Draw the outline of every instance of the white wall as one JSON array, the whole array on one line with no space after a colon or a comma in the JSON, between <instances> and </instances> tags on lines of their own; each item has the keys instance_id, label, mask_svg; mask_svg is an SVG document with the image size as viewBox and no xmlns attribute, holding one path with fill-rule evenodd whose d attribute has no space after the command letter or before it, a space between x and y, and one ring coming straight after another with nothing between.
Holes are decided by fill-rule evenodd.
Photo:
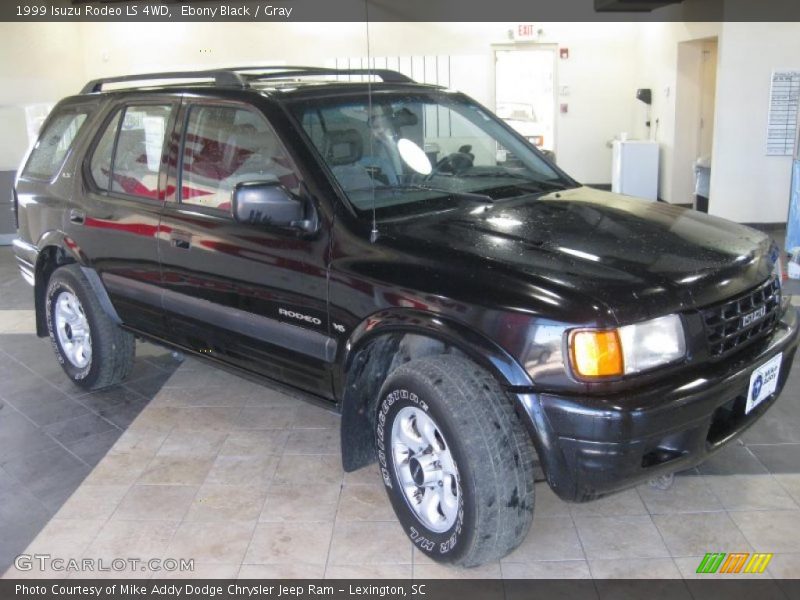
<instances>
[{"instance_id":1,"label":"white wall","mask_svg":"<svg viewBox=\"0 0 800 600\"><path fill-rule=\"evenodd\" d=\"M717 90L717 106L712 168L710 213L740 222L770 223L787 221L790 193L791 157L766 157L766 130L768 115L771 74L774 69L800 69L800 23L724 23L720 39Z\"/></svg>"},{"instance_id":2,"label":"white wall","mask_svg":"<svg viewBox=\"0 0 800 600\"><path fill-rule=\"evenodd\" d=\"M16 170L28 145L28 140L23 108L24 105L59 101L63 97L78 91L86 79L83 68L82 44L80 34L80 25L75 23L0 23L0 127L3 134L3 142L0 146L0 170Z\"/></svg>"},{"instance_id":3,"label":"white wall","mask_svg":"<svg viewBox=\"0 0 800 600\"><path fill-rule=\"evenodd\" d=\"M255 64L300 64L323 65L329 57L364 56L368 48L365 23L227 23L108 23L36 24L4 23L0 25L0 49L4 58L0 67L0 106L52 101L78 91L85 81L95 77L172 69ZM569 104L569 114L557 116L557 148L559 164L580 181L591 183L610 183L611 154L605 143L620 131L630 131L634 92L636 24L544 23L542 41L570 48L570 59L558 61L559 85L569 87L571 94L558 100ZM448 55L457 57L456 64L471 64L471 69L461 69L454 79L455 86L494 109L494 75L492 44L508 43L513 23L374 23L369 26L372 56ZM27 145L27 140L13 139L5 145L0 161L15 166ZM22 131L11 114L4 119L0 109L0 125L8 123L4 130Z\"/></svg>"},{"instance_id":4,"label":"white wall","mask_svg":"<svg viewBox=\"0 0 800 600\"><path fill-rule=\"evenodd\" d=\"M682 42L718 36L721 28L720 23L687 23L656 22L639 24L638 37L635 53L635 76L636 88L651 88L653 92L650 138L660 142L660 172L659 197L668 202L682 203L691 201L691 197L687 198L674 193L674 184L676 125L676 89L678 82L678 45ZM636 121L635 136L646 139L648 133L641 118ZM683 164L696 158L683 157L683 150L679 147L678 163Z\"/></svg>"},{"instance_id":5,"label":"white wall","mask_svg":"<svg viewBox=\"0 0 800 600\"><path fill-rule=\"evenodd\" d=\"M622 130L644 137L644 106L633 98L636 88L651 87L654 94L652 118L661 147L661 198L685 203L684 192L675 193L674 175L677 164L686 164L679 148L676 158L676 94L679 42L718 36L720 41L711 213L746 222L786 221L790 159L764 156L770 72L775 68L800 68L800 24L714 23L543 23L541 41L570 48L570 59L558 61L559 86L569 88L569 95L557 100L569 104L569 113L557 117L557 148L559 164L581 182L609 183L611 154L605 143ZM0 148L0 169L15 168L28 143L16 109L24 104L55 101L78 90L90 77L177 68L197 68L237 64L324 64L330 57L366 55L366 26L362 23L287 23L283 24L159 23L126 24L106 23L1 23L0 28L0 127L6 136ZM446 55L461 57L476 69L462 69L455 84L492 108L494 104L492 45L508 43L512 23L439 24L431 23L372 23L370 29L373 56Z\"/></svg>"},{"instance_id":6,"label":"white wall","mask_svg":"<svg viewBox=\"0 0 800 600\"><path fill-rule=\"evenodd\" d=\"M561 46L569 48L570 56L569 60L559 60L558 85L569 87L569 96L558 98L558 104L567 103L570 111L565 115L557 114L557 157L559 165L581 182L610 184L612 152L607 142L622 132L631 132L634 126L635 92L637 88L635 77L635 57L638 25L631 23L608 24L577 23L562 25L547 37Z\"/></svg>"},{"instance_id":7,"label":"white wall","mask_svg":"<svg viewBox=\"0 0 800 600\"><path fill-rule=\"evenodd\" d=\"M215 24L211 23L117 24L86 23L82 25L84 66L88 77L188 67L192 68L248 64L301 64L324 65L331 57L366 56L366 25L362 23ZM634 61L637 24L549 23L541 26L544 31L541 41L570 47L570 60L559 60L559 85L570 87L570 96L558 100L569 104L569 114L558 116L557 147L559 164L577 179L589 183L610 183L611 153L605 142L621 131L629 131L632 125L630 113L634 100ZM373 23L369 26L372 56L451 55L474 66L454 76L453 85L494 109L494 81L492 44L507 43L512 23Z\"/></svg>"}]
</instances>

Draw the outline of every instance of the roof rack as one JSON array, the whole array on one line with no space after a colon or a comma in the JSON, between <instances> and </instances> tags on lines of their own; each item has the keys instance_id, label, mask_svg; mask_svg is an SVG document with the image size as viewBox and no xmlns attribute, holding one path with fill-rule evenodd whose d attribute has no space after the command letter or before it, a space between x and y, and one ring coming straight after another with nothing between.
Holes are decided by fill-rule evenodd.
<instances>
[{"instance_id":1,"label":"roof rack","mask_svg":"<svg viewBox=\"0 0 800 600\"><path fill-rule=\"evenodd\" d=\"M89 81L81 90L81 94L97 93L103 91L103 86L107 84L175 79L212 79L215 86L226 87L248 88L248 81L275 79L290 79L311 76L347 75L368 76L376 76L389 83L408 83L414 80L399 72L387 69L341 69L299 66L248 66L201 71L188 71L162 72L102 78Z\"/></svg>"},{"instance_id":2,"label":"roof rack","mask_svg":"<svg viewBox=\"0 0 800 600\"><path fill-rule=\"evenodd\" d=\"M349 68L344 69L302 66L268 66L264 67L252 66L226 69L235 72L245 74L249 80L258 80L292 78L309 76L338 75L376 76L389 83L405 83L414 82L411 78L397 71L386 69L361 69ZM249 72L259 72L251 76Z\"/></svg>"},{"instance_id":3,"label":"roof rack","mask_svg":"<svg viewBox=\"0 0 800 600\"><path fill-rule=\"evenodd\" d=\"M104 85L115 83L125 83L152 80L181 79L212 79L215 85L219 86L245 88L248 84L239 74L227 69L218 70L162 72L104 78L92 80L83 87L80 94L96 93L102 91Z\"/></svg>"}]
</instances>

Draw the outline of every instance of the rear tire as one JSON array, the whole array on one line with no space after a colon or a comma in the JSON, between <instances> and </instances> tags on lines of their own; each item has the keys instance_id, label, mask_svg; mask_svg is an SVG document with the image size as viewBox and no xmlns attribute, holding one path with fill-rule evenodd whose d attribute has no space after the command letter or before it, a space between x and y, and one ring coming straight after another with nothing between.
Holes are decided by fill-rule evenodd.
<instances>
[{"instance_id":1,"label":"rear tire","mask_svg":"<svg viewBox=\"0 0 800 600\"><path fill-rule=\"evenodd\" d=\"M444 355L411 361L399 367L389 375L382 388L376 414L376 441L380 468L386 489L398 519L416 547L436 561L464 566L475 566L504 557L523 541L531 525L534 506L534 449L507 396L489 373L462 357Z\"/></svg>"},{"instance_id":2,"label":"rear tire","mask_svg":"<svg viewBox=\"0 0 800 600\"><path fill-rule=\"evenodd\" d=\"M135 352L135 341L133 335L123 330L106 314L78 265L72 264L60 267L53 272L47 286L45 302L47 328L56 356L64 371L75 384L87 390L96 390L118 384L129 375L133 367Z\"/></svg>"}]
</instances>

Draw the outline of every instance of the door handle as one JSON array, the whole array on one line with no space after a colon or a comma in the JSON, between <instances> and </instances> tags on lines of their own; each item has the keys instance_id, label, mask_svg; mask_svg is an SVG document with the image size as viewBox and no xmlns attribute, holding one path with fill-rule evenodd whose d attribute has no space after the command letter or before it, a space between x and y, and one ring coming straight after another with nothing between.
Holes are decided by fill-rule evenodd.
<instances>
[{"instance_id":1,"label":"door handle","mask_svg":"<svg viewBox=\"0 0 800 600\"><path fill-rule=\"evenodd\" d=\"M86 216L84 212L76 209L71 209L69 213L69 222L76 224L84 224Z\"/></svg>"},{"instance_id":2,"label":"door handle","mask_svg":"<svg viewBox=\"0 0 800 600\"><path fill-rule=\"evenodd\" d=\"M191 234L184 232L174 232L170 234L170 241L171 245L177 249L188 250L191 248Z\"/></svg>"}]
</instances>

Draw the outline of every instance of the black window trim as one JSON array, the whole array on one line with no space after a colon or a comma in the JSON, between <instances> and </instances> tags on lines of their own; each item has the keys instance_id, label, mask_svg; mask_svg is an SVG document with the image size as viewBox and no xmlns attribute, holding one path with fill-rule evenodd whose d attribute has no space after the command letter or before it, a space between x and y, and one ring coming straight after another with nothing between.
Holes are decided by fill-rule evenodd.
<instances>
[{"instance_id":1,"label":"black window trim","mask_svg":"<svg viewBox=\"0 0 800 600\"><path fill-rule=\"evenodd\" d=\"M89 150L85 154L83 169L84 182L96 193L106 196L110 199L117 199L136 202L156 206L162 206L166 203L161 197L161 177L166 167L164 158L171 133L174 129L177 113L180 103L180 97L170 97L148 98L136 97L123 99L113 104L101 127L96 133ZM118 139L125 113L131 106L159 106L168 108L170 112L168 119L163 142L158 175L158 197L154 198L145 197L118 191L112 189ZM102 137L110 123L118 113L120 116L112 148L112 161L110 166L109 187L105 190L98 186L91 173L91 161ZM170 122L173 122L173 128L169 127Z\"/></svg>"},{"instance_id":2,"label":"black window trim","mask_svg":"<svg viewBox=\"0 0 800 600\"><path fill-rule=\"evenodd\" d=\"M91 119L94 113L92 104L70 104L61 107L57 106L53 108L42 125L37 135L37 139L28 151L24 159L24 164L20 170L20 178L26 180L52 184L59 178L67 162L73 153L75 147L82 134L84 127ZM55 118L61 115L70 113L77 115L84 114L86 118L79 128L76 134L59 165L55 168L52 176L48 178L28 173L27 171L37 145L41 139L42 134L45 132Z\"/></svg>"},{"instance_id":3,"label":"black window trim","mask_svg":"<svg viewBox=\"0 0 800 600\"><path fill-rule=\"evenodd\" d=\"M200 102L186 101L186 108L184 112L179 143L178 157L176 173L176 192L172 205L183 210L192 210L208 216L233 220L232 210L223 210L218 208L188 203L183 202L183 177L186 139L188 132L189 119L193 110L198 107L208 106L231 105L239 105L235 102L216 101L209 99L204 99Z\"/></svg>"},{"instance_id":4,"label":"black window trim","mask_svg":"<svg viewBox=\"0 0 800 600\"><path fill-rule=\"evenodd\" d=\"M105 193L111 194L115 192L113 189L113 183L116 157L118 145L119 137L122 127L129 105L120 106L113 114L112 119L119 117L115 129L112 145L111 158L109 168L108 186ZM103 139L98 137L98 144L100 139Z\"/></svg>"},{"instance_id":5,"label":"black window trim","mask_svg":"<svg viewBox=\"0 0 800 600\"><path fill-rule=\"evenodd\" d=\"M114 140L112 144L112 159L109 167L110 171L109 175L108 188L105 189L99 186L92 173L92 162L100 142L111 123L117 116L121 116L125 107L120 105L115 105L103 118L93 138L85 155L83 167L85 185L93 192L108 195L111 185L111 178L113 175L113 160L117 137L121 126L122 118L118 122L114 136Z\"/></svg>"},{"instance_id":6,"label":"black window trim","mask_svg":"<svg viewBox=\"0 0 800 600\"><path fill-rule=\"evenodd\" d=\"M193 211L210 217L225 218L230 221L234 221L231 197L231 209L226 210L197 204L183 202L183 169L185 154L185 146L191 112L196 108L220 106L226 106L246 111L257 115L264 120L287 156L291 157L287 148L274 126L264 112L251 104L236 100L224 99L204 98L198 98L184 99L185 111L182 120L179 150L176 172L176 192L173 200L169 200L165 203L177 209L188 211ZM300 171L295 166L295 172L298 178L302 182Z\"/></svg>"}]
</instances>

